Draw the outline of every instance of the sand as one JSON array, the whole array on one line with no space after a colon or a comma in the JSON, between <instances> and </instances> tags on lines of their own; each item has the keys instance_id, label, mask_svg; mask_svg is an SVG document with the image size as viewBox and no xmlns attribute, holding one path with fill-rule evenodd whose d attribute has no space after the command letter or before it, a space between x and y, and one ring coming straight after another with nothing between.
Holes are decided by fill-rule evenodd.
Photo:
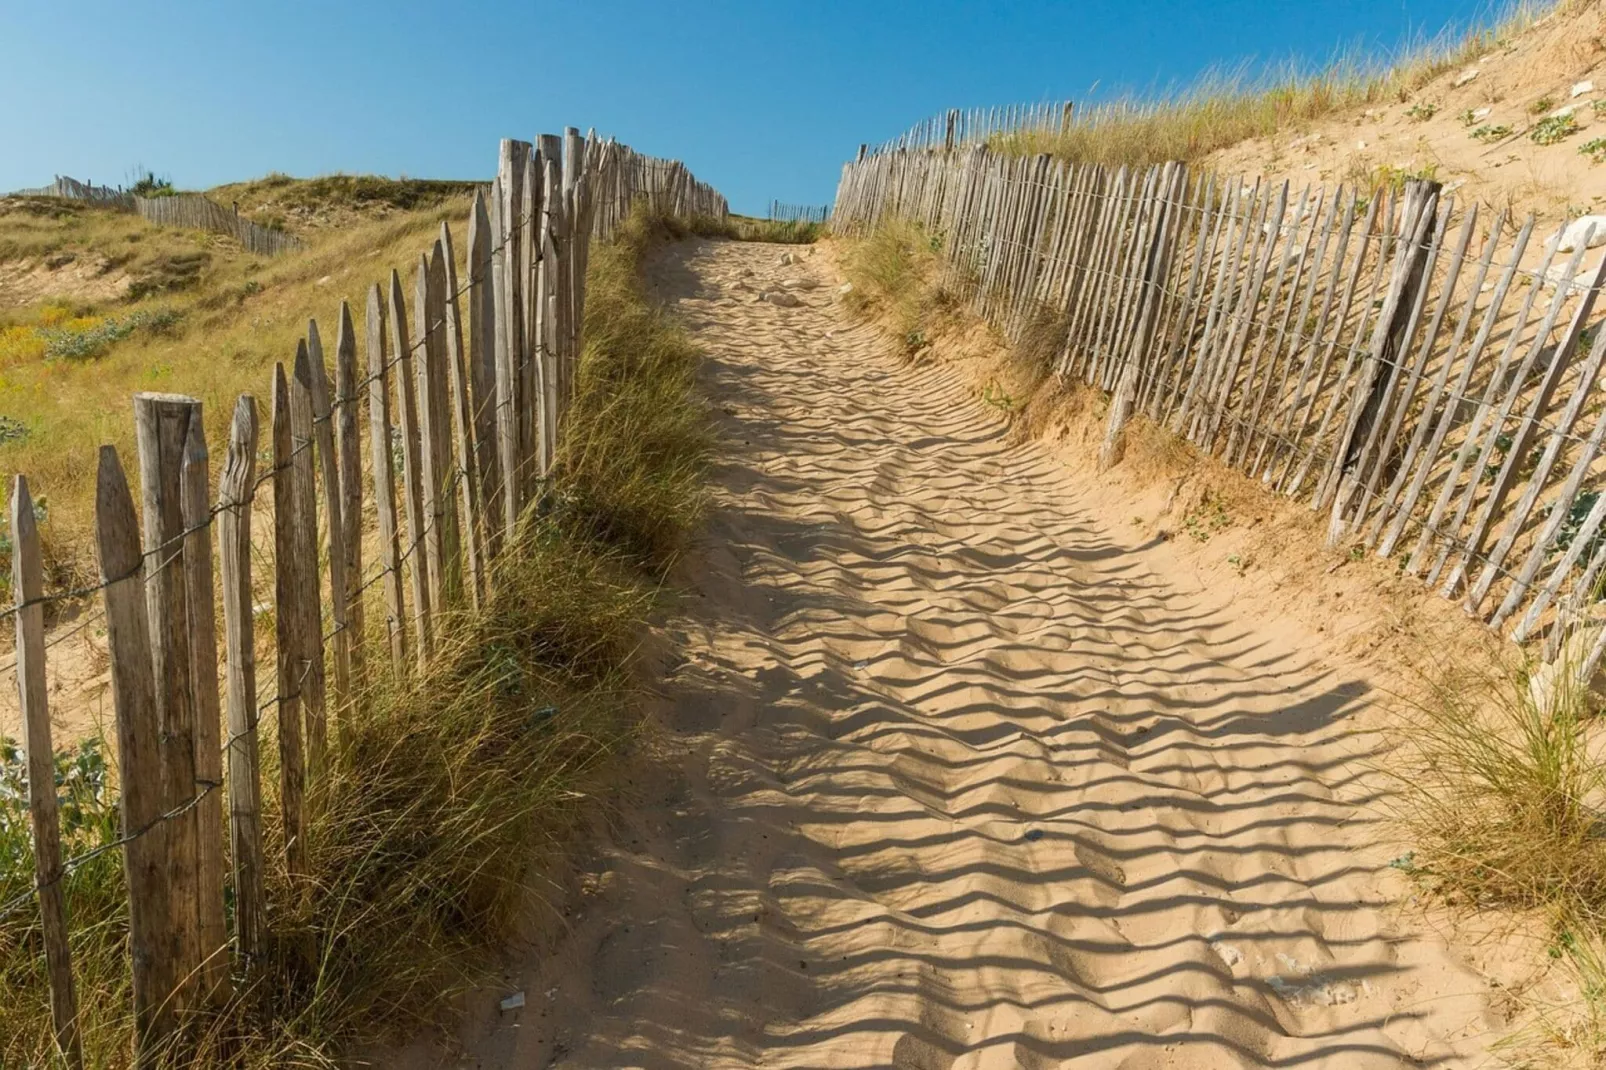
<instances>
[{"instance_id":1,"label":"sand","mask_svg":"<svg viewBox=\"0 0 1606 1070\"><path fill-rule=\"evenodd\" d=\"M667 629L683 656L667 664L653 729L658 755L634 786L637 803L608 821L558 942L509 965L503 987L472 999L459 1050L418 1065L520 1067L1121 1068L1475 1066L1505 1025L1490 1008L1488 983L1398 904L1410 890L1394 870L1377 810L1377 684L1305 625L1181 576L1173 547L1090 505L1077 477L1042 444L1019 441L951 367L906 365L876 329L848 321L823 254L782 268L777 246L691 241L657 254L652 284L685 318L710 355L705 375L719 434L713 517L685 577L688 607ZM797 277L818 281L794 309L757 301L758 291ZM526 1005L502 1012L497 1001L519 991Z\"/></svg>"},{"instance_id":2,"label":"sand","mask_svg":"<svg viewBox=\"0 0 1606 1070\"><path fill-rule=\"evenodd\" d=\"M1562 218L1606 212L1606 164L1579 150L1606 135L1606 6L1594 1L1552 13L1527 31L1438 76L1404 99L1356 109L1282 131L1273 137L1248 139L1211 155L1203 164L1224 174L1259 175L1291 182L1296 195L1308 183L1373 185L1393 175L1420 174L1440 180L1460 204L1481 203L1489 221L1500 208L1513 213L1512 231L1530 210L1540 218L1544 237ZM1550 144L1537 144L1530 135L1543 117L1565 111L1572 115L1578 131ZM1474 130L1506 126L1511 134L1499 139L1473 138Z\"/></svg>"}]
</instances>

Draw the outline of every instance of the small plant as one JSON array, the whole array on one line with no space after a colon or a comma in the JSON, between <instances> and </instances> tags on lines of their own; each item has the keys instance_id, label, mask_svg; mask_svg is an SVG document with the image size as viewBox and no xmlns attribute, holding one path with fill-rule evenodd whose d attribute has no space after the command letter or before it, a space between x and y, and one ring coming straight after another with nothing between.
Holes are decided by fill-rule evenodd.
<instances>
[{"instance_id":1,"label":"small plant","mask_svg":"<svg viewBox=\"0 0 1606 1070\"><path fill-rule=\"evenodd\" d=\"M1351 562L1357 562L1363 559L1365 555L1365 547L1360 544L1356 544L1349 549L1348 558Z\"/></svg>"},{"instance_id":2,"label":"small plant","mask_svg":"<svg viewBox=\"0 0 1606 1070\"><path fill-rule=\"evenodd\" d=\"M176 191L170 179L163 177L158 177L153 171L145 170L130 187L130 192L137 196L148 198L171 196L175 195Z\"/></svg>"},{"instance_id":3,"label":"small plant","mask_svg":"<svg viewBox=\"0 0 1606 1070\"><path fill-rule=\"evenodd\" d=\"M1547 95L1538 99L1529 106L1528 110L1530 114L1537 115L1541 115L1553 110L1555 106L1555 102L1553 98Z\"/></svg>"},{"instance_id":4,"label":"small plant","mask_svg":"<svg viewBox=\"0 0 1606 1070\"><path fill-rule=\"evenodd\" d=\"M1230 525L1231 519L1224 506L1220 501L1207 498L1184 517L1184 528L1195 541L1203 543Z\"/></svg>"},{"instance_id":5,"label":"small plant","mask_svg":"<svg viewBox=\"0 0 1606 1070\"><path fill-rule=\"evenodd\" d=\"M1503 124L1497 125L1484 124L1479 126L1471 131L1469 136L1475 140L1484 143L1493 143L1504 139L1512 133L1512 128L1508 125Z\"/></svg>"},{"instance_id":6,"label":"small plant","mask_svg":"<svg viewBox=\"0 0 1606 1070\"><path fill-rule=\"evenodd\" d=\"M1007 414L1012 412L1015 406L1014 399L1002 389L996 380L990 380L983 389L982 400L987 404L994 407Z\"/></svg>"},{"instance_id":7,"label":"small plant","mask_svg":"<svg viewBox=\"0 0 1606 1070\"><path fill-rule=\"evenodd\" d=\"M1439 106L1436 102L1420 101L1411 106L1405 113L1408 117L1418 122L1428 121L1437 113Z\"/></svg>"},{"instance_id":8,"label":"small plant","mask_svg":"<svg viewBox=\"0 0 1606 1070\"><path fill-rule=\"evenodd\" d=\"M1474 109L1468 108L1456 116L1464 127L1472 127L1477 123L1478 119L1477 115Z\"/></svg>"},{"instance_id":9,"label":"small plant","mask_svg":"<svg viewBox=\"0 0 1606 1070\"><path fill-rule=\"evenodd\" d=\"M1594 163L1600 163L1606 160L1606 137L1598 137L1586 142L1578 148L1579 153L1588 157Z\"/></svg>"},{"instance_id":10,"label":"small plant","mask_svg":"<svg viewBox=\"0 0 1606 1070\"><path fill-rule=\"evenodd\" d=\"M1572 135L1579 129L1576 119L1571 113L1549 116L1539 121L1530 133L1531 140L1541 145L1549 145L1557 143Z\"/></svg>"}]
</instances>

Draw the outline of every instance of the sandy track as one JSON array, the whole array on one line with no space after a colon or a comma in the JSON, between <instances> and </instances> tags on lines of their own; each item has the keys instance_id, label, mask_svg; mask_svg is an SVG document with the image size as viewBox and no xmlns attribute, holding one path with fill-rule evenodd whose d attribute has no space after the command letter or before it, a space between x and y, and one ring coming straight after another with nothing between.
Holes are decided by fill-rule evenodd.
<instances>
[{"instance_id":1,"label":"sandy track","mask_svg":"<svg viewBox=\"0 0 1606 1070\"><path fill-rule=\"evenodd\" d=\"M1473 1066L1495 1030L1479 981L1435 938L1410 933L1390 905L1398 893L1371 813L1370 738L1355 727L1371 689L1358 672L1318 661L1297 627L1224 606L1164 576L1166 549L1122 542L1119 516L1099 522L1044 450L1009 443L1000 420L945 370L903 366L871 329L844 321L822 256L782 269L775 246L688 242L660 254L651 277L706 345L721 438L714 515L694 581L702 598L683 630L689 658L670 673L662 719L676 760L642 790L650 805L620 820L589 879L594 893L559 948L508 982L528 990L529 1008L479 1023L467 1066L682 1067L1124 1068ZM803 274L823 283L792 310L753 301L757 289Z\"/></svg>"}]
</instances>

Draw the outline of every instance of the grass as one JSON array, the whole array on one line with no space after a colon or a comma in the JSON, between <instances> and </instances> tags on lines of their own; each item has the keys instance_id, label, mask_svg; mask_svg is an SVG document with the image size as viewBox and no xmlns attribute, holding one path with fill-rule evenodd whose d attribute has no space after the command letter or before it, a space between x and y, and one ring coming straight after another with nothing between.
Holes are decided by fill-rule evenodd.
<instances>
[{"instance_id":1,"label":"grass","mask_svg":"<svg viewBox=\"0 0 1606 1070\"><path fill-rule=\"evenodd\" d=\"M1606 945L1606 838L1601 835L1602 806L1606 804L1606 768L1598 759L1603 729L1589 688L1576 682L1575 659L1565 655L1549 668L1521 661L1487 667L1456 666L1410 705L1388 769L1399 789L1398 814L1413 851L1397 864L1433 897L1454 907L1535 915L1547 922L1553 934L1551 956L1571 980L1569 998L1548 1004L1530 1003L1531 1022L1508 1043L1523 1051L1536 1041L1595 1060L1606 1058L1606 973L1601 952Z\"/></svg>"},{"instance_id":2,"label":"grass","mask_svg":"<svg viewBox=\"0 0 1606 1070\"><path fill-rule=\"evenodd\" d=\"M1190 87L1152 97L1128 95L1103 105L1096 120L1075 123L1066 131L1019 132L994 138L990 146L1002 152L1025 155L1047 153L1066 160L1141 167L1172 160L1190 162L1250 139L1267 136L1354 108L1406 102L1435 76L1464 65L1505 42L1551 12L1571 6L1570 1L1516 0L1486 27L1470 30L1450 29L1394 57L1357 53L1343 55L1315 72L1290 63L1258 72L1246 68L1208 73ZM1418 102L1407 112L1414 118L1427 118L1438 105Z\"/></svg>"},{"instance_id":3,"label":"grass","mask_svg":"<svg viewBox=\"0 0 1606 1070\"><path fill-rule=\"evenodd\" d=\"M608 802L610 769L639 729L635 656L644 620L664 598L664 578L700 522L708 440L703 410L692 390L698 354L678 327L650 307L637 277L641 254L670 229L638 213L615 241L593 250L584 351L566 438L543 503L527 512L496 567L494 595L478 613L460 610L437 628L438 654L425 676L374 683L331 737L331 775L317 783L308 841L311 875L297 882L279 868L267 874L272 938L257 985L196 1031L194 1065L333 1067L356 1042L408 1036L445 1018L455 996L488 979L501 949L540 915L541 878L557 865L581 821ZM129 1031L120 858L113 852L104 871L77 873L68 884L85 1040L92 1066L125 1065ZM0 1065L41 1065L48 1047L48 1015L35 917L0 919ZM0 853L14 846L17 803L0 792ZM270 789L269 858L283 855ZM264 785L277 784L276 771L264 768Z\"/></svg>"}]
</instances>

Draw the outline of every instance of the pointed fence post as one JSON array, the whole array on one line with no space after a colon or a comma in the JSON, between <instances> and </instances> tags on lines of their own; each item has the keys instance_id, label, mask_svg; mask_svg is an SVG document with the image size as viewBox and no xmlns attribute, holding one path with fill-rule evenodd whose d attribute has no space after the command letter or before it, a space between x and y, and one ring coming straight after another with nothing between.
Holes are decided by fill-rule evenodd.
<instances>
[{"instance_id":1,"label":"pointed fence post","mask_svg":"<svg viewBox=\"0 0 1606 1070\"><path fill-rule=\"evenodd\" d=\"M175 1027L176 937L169 903L169 824L163 821L163 755L138 520L123 469L113 446L102 446L99 456L96 499L96 536L105 613L112 697L115 711L125 874L128 898L135 1070L152 1070Z\"/></svg>"},{"instance_id":2,"label":"pointed fence post","mask_svg":"<svg viewBox=\"0 0 1606 1070\"><path fill-rule=\"evenodd\" d=\"M16 672L21 713L28 788L28 812L33 835L33 849L53 1025L58 1053L70 1070L82 1070L83 1060L68 936L68 918L65 901L54 756L48 712L43 611L43 564L34 506L25 477L16 476L11 500L12 584L15 598Z\"/></svg>"},{"instance_id":3,"label":"pointed fence post","mask_svg":"<svg viewBox=\"0 0 1606 1070\"><path fill-rule=\"evenodd\" d=\"M262 942L264 921L262 840L256 667L251 570L251 511L255 480L258 428L255 400L250 394L239 397L230 431L228 452L219 484L218 542L227 662L228 753L228 789L235 900L236 942L242 972L249 978L254 974Z\"/></svg>"}]
</instances>

